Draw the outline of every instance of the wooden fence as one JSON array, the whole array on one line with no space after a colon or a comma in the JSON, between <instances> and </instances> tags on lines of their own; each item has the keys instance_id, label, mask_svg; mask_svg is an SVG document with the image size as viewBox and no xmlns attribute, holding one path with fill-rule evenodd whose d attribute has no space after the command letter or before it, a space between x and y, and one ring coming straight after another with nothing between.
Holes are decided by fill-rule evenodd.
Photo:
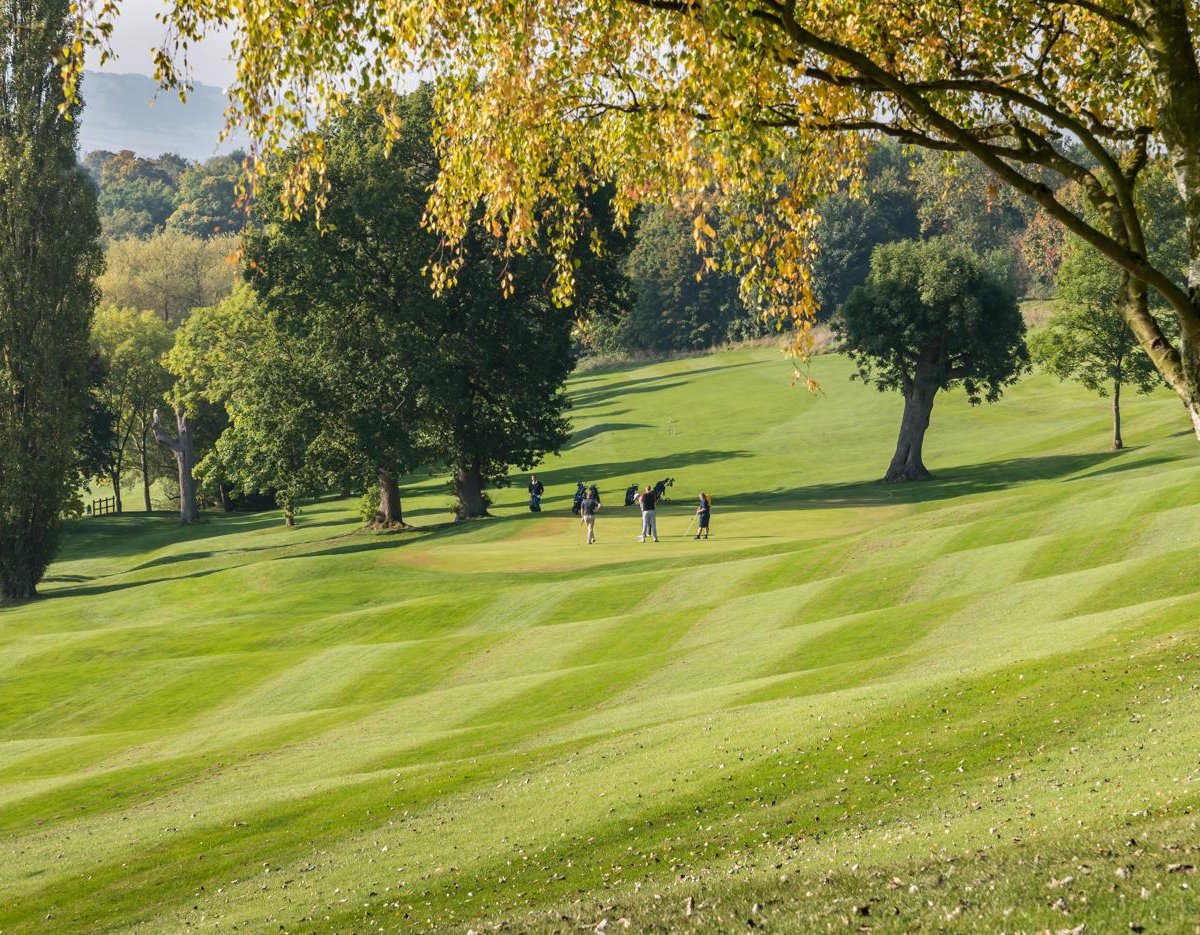
<instances>
[{"instance_id":1,"label":"wooden fence","mask_svg":"<svg viewBox=\"0 0 1200 935\"><path fill-rule=\"evenodd\" d=\"M116 501L115 497L108 497L110 498L94 499L87 509L87 515L92 516L97 516L116 512Z\"/></svg>"}]
</instances>

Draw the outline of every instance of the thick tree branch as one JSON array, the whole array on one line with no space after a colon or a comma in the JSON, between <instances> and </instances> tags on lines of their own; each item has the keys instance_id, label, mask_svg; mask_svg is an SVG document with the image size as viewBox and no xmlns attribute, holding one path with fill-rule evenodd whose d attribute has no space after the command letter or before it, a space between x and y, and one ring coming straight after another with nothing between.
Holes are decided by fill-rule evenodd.
<instances>
[{"instance_id":1,"label":"thick tree branch","mask_svg":"<svg viewBox=\"0 0 1200 935\"><path fill-rule=\"evenodd\" d=\"M797 45L841 62L903 102L926 126L961 146L962 150L974 156L1002 180L1041 206L1048 214L1122 268L1154 287L1184 319L1194 316L1187 294L1143 256L1135 253L1084 220L1059 201L1046 185L1019 172L982 142L975 138L970 130L939 111L927 96L881 66L867 55L838 42L823 38L800 24L781 0L769 0L781 17L784 28Z\"/></svg>"}]
</instances>

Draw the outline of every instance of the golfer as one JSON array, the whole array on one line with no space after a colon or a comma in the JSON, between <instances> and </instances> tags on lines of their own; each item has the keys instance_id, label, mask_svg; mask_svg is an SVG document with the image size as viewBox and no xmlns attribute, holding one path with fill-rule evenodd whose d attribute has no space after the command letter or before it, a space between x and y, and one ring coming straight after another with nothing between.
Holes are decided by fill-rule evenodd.
<instances>
[{"instance_id":1,"label":"golfer","mask_svg":"<svg viewBox=\"0 0 1200 935\"><path fill-rule=\"evenodd\" d=\"M711 508L711 498L702 491L699 495L699 505L696 510L696 514L698 518L698 531L694 538L698 540L703 537L706 541L709 537L709 531Z\"/></svg>"},{"instance_id":2,"label":"golfer","mask_svg":"<svg viewBox=\"0 0 1200 935\"><path fill-rule=\"evenodd\" d=\"M596 513L600 507L599 500L589 492L580 504L580 511L583 525L586 527L586 544L594 544L596 540L594 532Z\"/></svg>"},{"instance_id":3,"label":"golfer","mask_svg":"<svg viewBox=\"0 0 1200 935\"><path fill-rule=\"evenodd\" d=\"M544 491L544 485L537 478L535 474L531 474L528 486L529 498L529 508L531 512L540 512L541 508L540 504Z\"/></svg>"},{"instance_id":4,"label":"golfer","mask_svg":"<svg viewBox=\"0 0 1200 935\"><path fill-rule=\"evenodd\" d=\"M638 542L644 542L647 536L652 536L654 542L658 542L656 519L656 505L657 499L650 485L646 485L645 490L638 499L642 510L642 530Z\"/></svg>"}]
</instances>

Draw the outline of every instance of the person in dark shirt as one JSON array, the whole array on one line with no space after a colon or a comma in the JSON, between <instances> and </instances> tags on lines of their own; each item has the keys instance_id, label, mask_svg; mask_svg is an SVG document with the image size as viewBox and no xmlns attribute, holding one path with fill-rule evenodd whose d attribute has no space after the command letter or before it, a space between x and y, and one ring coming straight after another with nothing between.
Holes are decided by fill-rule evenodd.
<instances>
[{"instance_id":1,"label":"person in dark shirt","mask_svg":"<svg viewBox=\"0 0 1200 935\"><path fill-rule=\"evenodd\" d=\"M645 491L639 496L639 501L642 512L642 530L638 542L644 542L648 536L652 536L654 542L658 542L656 519L656 505L657 499L650 485L646 485Z\"/></svg>"},{"instance_id":2,"label":"person in dark shirt","mask_svg":"<svg viewBox=\"0 0 1200 935\"><path fill-rule=\"evenodd\" d=\"M529 503L529 509L533 512L540 512L541 508L540 506L541 498L544 492L544 485L537 479L536 475L531 474L528 489L530 498Z\"/></svg>"},{"instance_id":3,"label":"person in dark shirt","mask_svg":"<svg viewBox=\"0 0 1200 935\"><path fill-rule=\"evenodd\" d=\"M594 544L596 540L594 531L596 514L600 506L599 500L589 492L580 504L580 511L583 525L586 527L586 544Z\"/></svg>"},{"instance_id":4,"label":"person in dark shirt","mask_svg":"<svg viewBox=\"0 0 1200 935\"><path fill-rule=\"evenodd\" d=\"M698 540L702 538L709 539L709 533L711 509L711 498L702 491L699 495L699 505L696 511L698 519L698 531L694 538Z\"/></svg>"}]
</instances>

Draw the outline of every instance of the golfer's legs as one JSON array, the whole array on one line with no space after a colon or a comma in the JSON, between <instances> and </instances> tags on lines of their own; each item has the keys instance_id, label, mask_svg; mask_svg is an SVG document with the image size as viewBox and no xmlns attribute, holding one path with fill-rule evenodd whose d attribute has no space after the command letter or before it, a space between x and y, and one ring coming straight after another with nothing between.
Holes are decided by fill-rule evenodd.
<instances>
[{"instance_id":1,"label":"golfer's legs","mask_svg":"<svg viewBox=\"0 0 1200 935\"><path fill-rule=\"evenodd\" d=\"M595 541L594 532L594 526L595 520L594 516L583 517L586 528L586 540L589 545Z\"/></svg>"},{"instance_id":2,"label":"golfer's legs","mask_svg":"<svg viewBox=\"0 0 1200 935\"><path fill-rule=\"evenodd\" d=\"M648 519L648 524L649 534L657 540L656 511L650 511L644 514Z\"/></svg>"},{"instance_id":3,"label":"golfer's legs","mask_svg":"<svg viewBox=\"0 0 1200 935\"><path fill-rule=\"evenodd\" d=\"M642 511L642 521L641 538L644 539L649 534L648 532L653 515L653 513L649 511Z\"/></svg>"}]
</instances>

